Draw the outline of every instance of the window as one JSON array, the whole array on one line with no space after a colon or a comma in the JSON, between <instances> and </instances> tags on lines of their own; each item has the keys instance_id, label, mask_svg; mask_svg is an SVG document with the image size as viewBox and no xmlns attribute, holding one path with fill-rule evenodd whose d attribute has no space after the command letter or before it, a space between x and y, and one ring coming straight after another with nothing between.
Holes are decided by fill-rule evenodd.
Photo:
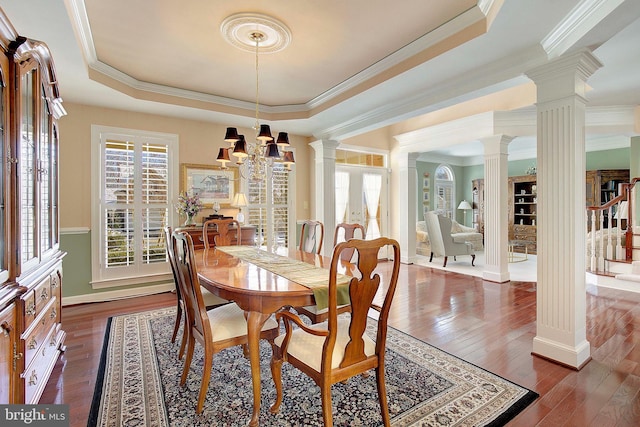
<instances>
[{"instance_id":1,"label":"window","mask_svg":"<svg viewBox=\"0 0 640 427\"><path fill-rule=\"evenodd\" d=\"M169 271L163 234L163 227L172 223L173 213L170 202L177 197L177 136L95 126L92 129L92 161L95 168L93 191L94 208L92 217L93 275L93 285L97 288L162 280Z\"/></svg>"},{"instance_id":2,"label":"window","mask_svg":"<svg viewBox=\"0 0 640 427\"><path fill-rule=\"evenodd\" d=\"M455 178L452 169L446 165L441 165L436 169L435 176L435 182L436 198L435 211L439 214L441 214L453 219L453 209L455 197L454 191L455 185Z\"/></svg>"},{"instance_id":3,"label":"window","mask_svg":"<svg viewBox=\"0 0 640 427\"><path fill-rule=\"evenodd\" d=\"M291 230L291 221L295 219L295 213L292 206L291 195L294 191L293 182L293 172L286 170L284 164L276 162L273 167L267 166L266 173L254 173L253 168L259 166L248 160L249 176L264 176L263 180L254 180L250 179L247 181L248 213L247 223L256 226L257 245L273 249L280 247L288 247L292 235L294 240L290 245L295 247L295 231Z\"/></svg>"}]
</instances>

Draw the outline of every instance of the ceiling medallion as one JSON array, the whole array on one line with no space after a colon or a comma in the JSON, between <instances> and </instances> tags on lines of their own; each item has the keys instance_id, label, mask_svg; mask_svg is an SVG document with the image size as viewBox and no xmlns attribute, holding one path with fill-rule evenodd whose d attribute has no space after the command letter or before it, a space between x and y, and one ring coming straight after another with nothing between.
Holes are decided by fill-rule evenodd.
<instances>
[{"instance_id":1,"label":"ceiling medallion","mask_svg":"<svg viewBox=\"0 0 640 427\"><path fill-rule=\"evenodd\" d=\"M249 52L254 52L256 45L254 34L258 33L264 36L260 41L260 53L273 53L285 49L291 41L291 33L288 27L280 21L272 17L266 15L254 13L240 13L229 16L225 19L220 26L220 30L224 39L232 45L242 50Z\"/></svg>"}]
</instances>

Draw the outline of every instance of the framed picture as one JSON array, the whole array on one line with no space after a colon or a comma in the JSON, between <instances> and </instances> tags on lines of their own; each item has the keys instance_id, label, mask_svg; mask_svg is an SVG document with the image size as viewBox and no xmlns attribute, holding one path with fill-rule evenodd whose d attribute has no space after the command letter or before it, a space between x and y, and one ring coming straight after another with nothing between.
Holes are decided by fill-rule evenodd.
<instances>
[{"instance_id":1,"label":"framed picture","mask_svg":"<svg viewBox=\"0 0 640 427\"><path fill-rule=\"evenodd\" d=\"M423 204L428 204L430 200L429 192L428 191L424 191L423 194Z\"/></svg>"},{"instance_id":2,"label":"framed picture","mask_svg":"<svg viewBox=\"0 0 640 427\"><path fill-rule=\"evenodd\" d=\"M201 201L207 207L212 207L213 203L217 202L223 207L229 207L237 191L238 181L238 169L234 168L222 169L218 166L191 164L181 164L182 170L180 188L180 192L186 192L190 195L199 195Z\"/></svg>"},{"instance_id":3,"label":"framed picture","mask_svg":"<svg viewBox=\"0 0 640 427\"><path fill-rule=\"evenodd\" d=\"M423 176L423 191L429 191L430 185L430 174L427 172L425 172Z\"/></svg>"}]
</instances>

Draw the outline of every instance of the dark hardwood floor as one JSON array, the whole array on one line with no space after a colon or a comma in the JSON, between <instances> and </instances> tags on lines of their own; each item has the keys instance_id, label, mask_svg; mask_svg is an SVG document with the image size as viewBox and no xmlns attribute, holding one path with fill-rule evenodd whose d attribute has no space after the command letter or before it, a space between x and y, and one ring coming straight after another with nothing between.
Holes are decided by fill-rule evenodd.
<instances>
[{"instance_id":1,"label":"dark hardwood floor","mask_svg":"<svg viewBox=\"0 0 640 427\"><path fill-rule=\"evenodd\" d=\"M640 294L604 289L589 289L587 296L587 335L591 345L592 360L579 372L531 355L532 343L536 330L536 284L517 282L496 284L472 277L414 265L402 265L400 278L389 323L396 328L539 393L541 397L511 422L508 426L640 426ZM111 316L172 305L176 302L172 293L110 302L63 307L63 326L67 333L67 351L59 361L40 403L66 403L70 405L71 426L85 426L93 394L107 318Z\"/></svg>"}]
</instances>

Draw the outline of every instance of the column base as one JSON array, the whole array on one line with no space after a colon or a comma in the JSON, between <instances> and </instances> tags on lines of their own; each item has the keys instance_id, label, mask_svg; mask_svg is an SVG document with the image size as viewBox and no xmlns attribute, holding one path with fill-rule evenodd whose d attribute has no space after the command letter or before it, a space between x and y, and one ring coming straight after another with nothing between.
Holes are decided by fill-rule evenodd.
<instances>
[{"instance_id":1,"label":"column base","mask_svg":"<svg viewBox=\"0 0 640 427\"><path fill-rule=\"evenodd\" d=\"M483 277L482 275L483 280L488 281L499 283L509 282L510 280L510 275L508 271L506 272L498 272L486 271L487 270L483 271Z\"/></svg>"},{"instance_id":2,"label":"column base","mask_svg":"<svg viewBox=\"0 0 640 427\"><path fill-rule=\"evenodd\" d=\"M586 340L573 347L536 336L533 341L532 354L558 363L574 369L579 370L587 364L591 360L590 351L590 343Z\"/></svg>"}]
</instances>

